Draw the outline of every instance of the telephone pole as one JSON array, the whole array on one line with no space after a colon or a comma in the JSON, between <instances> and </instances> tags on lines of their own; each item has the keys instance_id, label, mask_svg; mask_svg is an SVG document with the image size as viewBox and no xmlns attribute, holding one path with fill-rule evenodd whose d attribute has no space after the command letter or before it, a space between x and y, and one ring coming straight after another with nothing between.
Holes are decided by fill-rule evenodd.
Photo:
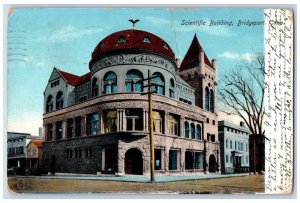
<instances>
[{"instance_id":1,"label":"telephone pole","mask_svg":"<svg viewBox=\"0 0 300 203\"><path fill-rule=\"evenodd\" d=\"M148 94L149 112L149 118L150 126L149 124L150 130L149 128L150 140L150 159L151 177L151 182L153 182L155 181L154 172L155 174L154 167L154 145L153 128L153 117L152 104L152 100L151 83L151 72L149 68L148 73Z\"/></svg>"}]
</instances>

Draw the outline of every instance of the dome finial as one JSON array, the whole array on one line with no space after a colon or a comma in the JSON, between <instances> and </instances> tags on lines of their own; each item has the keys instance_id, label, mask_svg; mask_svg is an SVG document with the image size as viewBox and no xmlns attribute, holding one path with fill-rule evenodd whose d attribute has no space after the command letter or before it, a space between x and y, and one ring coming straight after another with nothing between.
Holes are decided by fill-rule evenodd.
<instances>
[{"instance_id":1,"label":"dome finial","mask_svg":"<svg viewBox=\"0 0 300 203\"><path fill-rule=\"evenodd\" d=\"M135 24L141 20L138 19L134 20L132 19L128 20L133 24L133 31L135 28Z\"/></svg>"}]
</instances>

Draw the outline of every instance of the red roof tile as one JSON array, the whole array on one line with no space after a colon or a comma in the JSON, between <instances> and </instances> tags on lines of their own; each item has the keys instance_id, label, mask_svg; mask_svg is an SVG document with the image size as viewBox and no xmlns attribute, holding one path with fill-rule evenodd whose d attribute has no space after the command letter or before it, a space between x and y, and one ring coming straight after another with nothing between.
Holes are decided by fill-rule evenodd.
<instances>
[{"instance_id":1,"label":"red roof tile","mask_svg":"<svg viewBox=\"0 0 300 203\"><path fill-rule=\"evenodd\" d=\"M196 33L191 44L181 64L180 69L181 70L185 70L191 68L192 68L198 65L200 61L199 60L199 56L201 48L203 51L203 49L197 38ZM204 60L205 64L206 64L212 67L212 65L205 52L204 53Z\"/></svg>"},{"instance_id":2,"label":"red roof tile","mask_svg":"<svg viewBox=\"0 0 300 203\"><path fill-rule=\"evenodd\" d=\"M92 60L96 58L100 57L109 53L113 53L126 50L147 50L162 54L167 56L174 60L175 60L175 56L172 50L169 46L164 40L157 36L151 33L139 30L135 30L125 30L113 33L102 40L97 46L94 50L92 54ZM118 42L119 37L124 37L126 42ZM145 37L149 38L151 42L149 43L144 42Z\"/></svg>"},{"instance_id":3,"label":"red roof tile","mask_svg":"<svg viewBox=\"0 0 300 203\"><path fill-rule=\"evenodd\" d=\"M60 74L65 80L67 83L73 86L77 86L83 83L88 82L91 78L91 76L90 72L82 76L78 76L70 73L65 72L61 70L57 69Z\"/></svg>"}]
</instances>

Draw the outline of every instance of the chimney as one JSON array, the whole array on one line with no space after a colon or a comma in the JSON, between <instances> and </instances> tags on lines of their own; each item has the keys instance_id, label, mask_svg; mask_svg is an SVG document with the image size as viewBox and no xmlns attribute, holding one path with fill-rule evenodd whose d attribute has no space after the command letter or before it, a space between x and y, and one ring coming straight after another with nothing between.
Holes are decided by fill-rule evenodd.
<instances>
[{"instance_id":1,"label":"chimney","mask_svg":"<svg viewBox=\"0 0 300 203\"><path fill-rule=\"evenodd\" d=\"M176 63L177 69L179 69L181 65L181 61L182 62L180 58L176 58Z\"/></svg>"},{"instance_id":2,"label":"chimney","mask_svg":"<svg viewBox=\"0 0 300 203\"><path fill-rule=\"evenodd\" d=\"M245 127L245 123L242 121L241 120L240 125L241 127Z\"/></svg>"},{"instance_id":3,"label":"chimney","mask_svg":"<svg viewBox=\"0 0 300 203\"><path fill-rule=\"evenodd\" d=\"M39 137L42 137L43 136L43 132L42 134L43 131L43 128L41 127L39 127Z\"/></svg>"},{"instance_id":4,"label":"chimney","mask_svg":"<svg viewBox=\"0 0 300 203\"><path fill-rule=\"evenodd\" d=\"M199 59L200 63L199 67L200 69L200 73L203 75L205 75L204 66L205 62L204 64L204 50L202 49L200 50Z\"/></svg>"},{"instance_id":5,"label":"chimney","mask_svg":"<svg viewBox=\"0 0 300 203\"><path fill-rule=\"evenodd\" d=\"M212 59L212 60L211 64L212 62L212 66L215 71L215 81L217 81L217 60L216 59Z\"/></svg>"}]
</instances>

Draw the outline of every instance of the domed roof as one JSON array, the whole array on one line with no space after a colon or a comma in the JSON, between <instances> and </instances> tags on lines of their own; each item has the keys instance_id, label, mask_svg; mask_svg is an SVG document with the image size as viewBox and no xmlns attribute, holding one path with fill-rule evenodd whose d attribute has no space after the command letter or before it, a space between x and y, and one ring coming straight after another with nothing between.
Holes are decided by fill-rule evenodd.
<instances>
[{"instance_id":1,"label":"domed roof","mask_svg":"<svg viewBox=\"0 0 300 203\"><path fill-rule=\"evenodd\" d=\"M132 30L125 30L114 33L106 37L101 41L99 43L94 50L92 54L92 60L107 54L114 53L121 51L139 50L143 50L155 52L166 56L171 58L171 59L175 60L175 56L172 50L169 46L164 40L157 36L151 33L139 30L135 30L131 29Z\"/></svg>"}]
</instances>

